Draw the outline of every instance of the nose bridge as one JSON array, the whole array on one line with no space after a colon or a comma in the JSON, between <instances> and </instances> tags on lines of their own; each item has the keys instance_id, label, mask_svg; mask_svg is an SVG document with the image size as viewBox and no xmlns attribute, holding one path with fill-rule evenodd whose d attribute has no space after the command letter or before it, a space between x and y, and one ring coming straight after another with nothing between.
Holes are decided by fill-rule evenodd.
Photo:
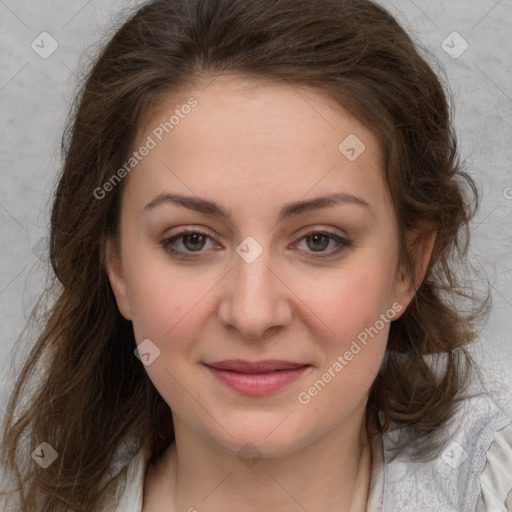
<instances>
[{"instance_id":1,"label":"nose bridge","mask_svg":"<svg viewBox=\"0 0 512 512\"><path fill-rule=\"evenodd\" d=\"M283 325L290 320L291 316L290 306L284 294L284 288L272 269L273 265L272 252L268 246L263 247L254 237L247 237L236 249L236 253L233 258L234 268L229 277L229 285L223 301L223 310L222 319L225 324L230 324L237 328L247 338L257 338L263 336L268 329L276 326Z\"/></svg>"}]
</instances>

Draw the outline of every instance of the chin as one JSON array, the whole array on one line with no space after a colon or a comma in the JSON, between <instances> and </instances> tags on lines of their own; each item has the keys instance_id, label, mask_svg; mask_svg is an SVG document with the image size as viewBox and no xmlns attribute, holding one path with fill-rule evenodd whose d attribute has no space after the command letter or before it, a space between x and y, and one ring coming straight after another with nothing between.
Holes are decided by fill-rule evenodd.
<instances>
[{"instance_id":1,"label":"chin","mask_svg":"<svg viewBox=\"0 0 512 512\"><path fill-rule=\"evenodd\" d=\"M257 457L283 457L289 455L310 444L316 437L313 432L307 429L306 421L301 422L297 415L292 412L264 414L259 411L252 413L247 412L235 414L230 421L222 423L226 431L221 428L221 438L214 436L214 441L228 451L235 453L238 457L242 457L246 454L250 457L253 451Z\"/></svg>"}]
</instances>

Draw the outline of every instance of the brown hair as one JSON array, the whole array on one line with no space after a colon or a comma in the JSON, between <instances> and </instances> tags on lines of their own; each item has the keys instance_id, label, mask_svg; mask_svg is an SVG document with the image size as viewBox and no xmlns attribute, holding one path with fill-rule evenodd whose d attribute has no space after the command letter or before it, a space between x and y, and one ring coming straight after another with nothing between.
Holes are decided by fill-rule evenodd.
<instances>
[{"instance_id":1,"label":"brown hair","mask_svg":"<svg viewBox=\"0 0 512 512\"><path fill-rule=\"evenodd\" d=\"M478 206L478 192L472 178L461 170L447 96L439 79L405 31L387 11L369 0L154 0L141 7L116 32L97 57L80 90L63 139L64 163L54 198L51 220L50 257L55 277L51 291L57 298L44 314L44 326L18 378L8 404L1 455L5 472L16 476L21 510L61 511L70 510L89 511L99 504L100 485L123 441L134 439L136 448L149 441L154 458L174 440L170 411L133 352L136 346L132 326L118 310L103 263L105 237L117 235L122 182L99 201L94 194L126 161L145 115L168 92L226 72L317 88L338 102L374 132L383 148L386 178L398 221L401 265L412 275L414 270L406 245L406 233L429 221L438 233L426 275L404 315L392 324L385 359L371 391L367 407L369 434L378 435L394 425L410 427L419 440L446 424L467 381L468 358L464 345L476 337L476 320L488 312L487 298L464 315L455 298L476 300L458 280L452 264L464 262L469 242L469 224ZM55 463L43 471L31 460L30 453L45 440L60 454ZM424 357L429 354L441 354L443 364L434 371ZM28 389L29 380L40 374L34 389ZM383 423L373 421L380 410Z\"/></svg>"}]
</instances>

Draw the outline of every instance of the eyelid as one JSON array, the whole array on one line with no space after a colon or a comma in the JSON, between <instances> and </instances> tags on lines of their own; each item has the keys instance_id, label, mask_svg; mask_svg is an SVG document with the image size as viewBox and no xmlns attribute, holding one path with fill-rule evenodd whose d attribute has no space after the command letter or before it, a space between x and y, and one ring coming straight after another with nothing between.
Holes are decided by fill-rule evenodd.
<instances>
[{"instance_id":1,"label":"eyelid","mask_svg":"<svg viewBox=\"0 0 512 512\"><path fill-rule=\"evenodd\" d=\"M307 226L301 229L294 233L294 237L298 236L302 237L317 233L325 233L330 235L334 235L338 236L342 238L349 238L348 234L339 228L333 226L318 224L312 224L314 225Z\"/></svg>"},{"instance_id":2,"label":"eyelid","mask_svg":"<svg viewBox=\"0 0 512 512\"><path fill-rule=\"evenodd\" d=\"M169 241L174 239L179 240L183 236L190 234L199 234L204 236L212 240L212 241L220 243L218 240L221 236L216 234L206 228L200 227L196 228L186 227L182 227L175 232L164 237L163 242Z\"/></svg>"}]
</instances>

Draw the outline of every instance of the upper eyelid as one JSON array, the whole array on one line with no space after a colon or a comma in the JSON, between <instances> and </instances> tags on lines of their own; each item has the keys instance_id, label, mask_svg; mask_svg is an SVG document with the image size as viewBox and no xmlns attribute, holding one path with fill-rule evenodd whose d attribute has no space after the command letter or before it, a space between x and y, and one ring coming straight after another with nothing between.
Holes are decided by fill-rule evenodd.
<instances>
[{"instance_id":1,"label":"upper eyelid","mask_svg":"<svg viewBox=\"0 0 512 512\"><path fill-rule=\"evenodd\" d=\"M339 228L331 227L319 224L320 225L315 225L307 226L296 231L294 236L307 236L310 234L323 233L335 235L344 238L349 238L348 234ZM180 236L184 234L197 233L205 235L214 239L221 238L225 238L221 235L215 234L207 228L199 227L195 228L183 227L180 230L173 234L165 237L167 239Z\"/></svg>"},{"instance_id":2,"label":"upper eyelid","mask_svg":"<svg viewBox=\"0 0 512 512\"><path fill-rule=\"evenodd\" d=\"M312 227L302 234L297 234L298 240L293 243L298 243L308 236L315 234L323 234L332 237L330 238L340 244L340 242L334 239L337 237L351 244L351 239L346 234L342 234L334 231L334 228L316 228ZM211 235L205 228L182 228L180 231L170 236L164 238L163 242L180 240L184 236L188 234L200 234L208 238L215 243L218 242L216 236Z\"/></svg>"}]
</instances>

